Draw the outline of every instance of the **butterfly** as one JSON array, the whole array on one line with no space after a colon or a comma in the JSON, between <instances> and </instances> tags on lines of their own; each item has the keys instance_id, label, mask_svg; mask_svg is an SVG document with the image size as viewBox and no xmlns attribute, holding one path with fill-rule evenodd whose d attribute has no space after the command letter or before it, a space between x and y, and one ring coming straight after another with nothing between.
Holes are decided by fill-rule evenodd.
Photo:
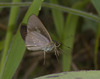
<instances>
[{"instance_id":1,"label":"butterfly","mask_svg":"<svg viewBox=\"0 0 100 79\"><path fill-rule=\"evenodd\" d=\"M55 52L56 57L58 55L57 50L57 46L56 45L52 40L48 32L45 27L42 23L37 16L33 15L31 15L28 20L28 22L27 26L23 25L21 25L20 30L21 35L25 42L26 48L31 51L43 51L44 53L44 60L45 58L46 51L47 52L54 50Z\"/></svg>"}]
</instances>

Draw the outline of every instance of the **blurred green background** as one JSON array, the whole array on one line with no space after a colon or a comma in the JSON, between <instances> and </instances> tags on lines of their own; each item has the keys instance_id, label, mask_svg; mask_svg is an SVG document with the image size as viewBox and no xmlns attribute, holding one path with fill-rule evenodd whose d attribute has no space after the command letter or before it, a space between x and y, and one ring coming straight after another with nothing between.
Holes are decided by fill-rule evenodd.
<instances>
[{"instance_id":1,"label":"blurred green background","mask_svg":"<svg viewBox=\"0 0 100 79\"><path fill-rule=\"evenodd\" d=\"M100 1L98 0L44 0L42 3L42 0L28 0L21 0L23 1L17 0L12 0L14 1L8 0L1 0L0 3L0 58L1 62L0 66L1 76L7 74L12 76L5 78L2 79L11 79L9 78L18 79L30 79L44 75L61 72L64 71L69 71L90 70L99 70L100 68L99 55L100 57L99 48L99 31L100 23L99 25L100 19L99 20L100 9L99 11L100 5L98 4ZM32 52L26 50L25 52L25 47L24 42L20 36L19 28L20 22L28 24L27 23L28 17L32 14L33 14L37 15L45 26L49 33L52 39L56 41L61 44L61 46L57 48L60 54L58 58L60 62L58 62L54 53L47 53L46 56L46 63L44 66L43 61L44 61L43 52L41 53L36 54ZM21 2L23 3L18 3L18 5L10 7L12 2ZM27 2L33 2L34 3L30 6L34 7L30 9L29 5L32 4ZM23 5L25 6L21 6L26 3L29 6ZM8 6L5 5L6 2Z\"/></svg>"}]
</instances>

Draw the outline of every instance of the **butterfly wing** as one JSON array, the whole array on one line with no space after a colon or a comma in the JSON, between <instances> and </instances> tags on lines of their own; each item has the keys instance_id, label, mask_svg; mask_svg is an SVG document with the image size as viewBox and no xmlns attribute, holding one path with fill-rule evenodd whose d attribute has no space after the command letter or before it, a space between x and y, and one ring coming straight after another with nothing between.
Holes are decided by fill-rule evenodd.
<instances>
[{"instance_id":1,"label":"butterfly wing","mask_svg":"<svg viewBox=\"0 0 100 79\"><path fill-rule=\"evenodd\" d=\"M46 37L39 33L35 31L34 32L30 32L27 34L25 42L26 44L27 49L32 51L41 50L49 44L50 44L50 42Z\"/></svg>"},{"instance_id":2,"label":"butterfly wing","mask_svg":"<svg viewBox=\"0 0 100 79\"><path fill-rule=\"evenodd\" d=\"M52 41L50 36L46 29L42 23L38 18L37 16L33 15L32 14L29 18L27 28L27 32L32 32L36 31L43 35L50 41Z\"/></svg>"},{"instance_id":3,"label":"butterfly wing","mask_svg":"<svg viewBox=\"0 0 100 79\"><path fill-rule=\"evenodd\" d=\"M34 16L36 15L31 15L29 18L27 28L26 25L21 25L20 31L23 39L25 40L25 42L27 49L32 51L41 50L48 45L50 45L52 41L50 36L46 29L42 23L38 18L39 17Z\"/></svg>"}]
</instances>

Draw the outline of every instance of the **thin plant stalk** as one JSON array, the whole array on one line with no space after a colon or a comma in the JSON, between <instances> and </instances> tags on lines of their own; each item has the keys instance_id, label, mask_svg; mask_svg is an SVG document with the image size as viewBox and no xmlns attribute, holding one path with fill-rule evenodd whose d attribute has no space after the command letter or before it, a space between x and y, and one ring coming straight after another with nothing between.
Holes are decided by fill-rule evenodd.
<instances>
[{"instance_id":1,"label":"thin plant stalk","mask_svg":"<svg viewBox=\"0 0 100 79\"><path fill-rule=\"evenodd\" d=\"M0 75L2 75L2 71L3 71L5 65L6 59L8 52L11 42L11 41L13 34L14 28L16 25L16 21L18 17L17 18L18 14L19 7L12 7L10 13L8 25L6 36L4 47L3 54L2 52L2 57L0 67L0 72L1 74ZM13 2L20 2L20 0L13 0Z\"/></svg>"}]
</instances>

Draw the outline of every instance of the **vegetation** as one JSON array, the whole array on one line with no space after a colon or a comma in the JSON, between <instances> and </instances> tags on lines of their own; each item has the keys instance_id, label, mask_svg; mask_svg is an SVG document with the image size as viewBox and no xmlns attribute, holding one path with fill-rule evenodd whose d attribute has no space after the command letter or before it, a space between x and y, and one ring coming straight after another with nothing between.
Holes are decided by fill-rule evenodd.
<instances>
[{"instance_id":1,"label":"vegetation","mask_svg":"<svg viewBox=\"0 0 100 79\"><path fill-rule=\"evenodd\" d=\"M48 74L61 72L64 71L69 71L90 70L98 70L100 69L99 58L100 54L99 53L99 46L100 26L100 16L99 18L100 12L100 0L49 0L30 0L30 2L21 2L21 0L13 0L12 2L9 0L5 0L5 2L1 1L3 2L0 2L0 58L0 79L26 79L33 78ZM59 50L61 54L59 56L59 61L58 63L55 55L54 55L54 51L52 51L53 53L47 53L46 56L46 63L44 66L43 63L44 59L43 54L43 52L36 51L38 52L27 51L25 45L24 41L21 36L20 33L20 28L21 23L26 24L27 24L29 16L33 14L34 14L39 17L47 29L50 34L52 38L52 40L56 40L61 43L61 47L57 49ZM74 79L78 74L79 76L87 79L92 78L94 78L99 79L96 77L85 77L86 73L85 75L83 71L82 71L77 74L77 72L69 72L69 74L75 74L77 75L70 78ZM100 71L87 71L89 72L84 72L91 75L92 74L96 75L100 73ZM62 73L58 75L64 75L64 77L62 78L69 78L69 75L65 75L66 74ZM61 78L63 77L56 75L54 75L58 77ZM51 75L53 79L53 77L55 76ZM10 11L9 9L10 6Z\"/></svg>"}]
</instances>

